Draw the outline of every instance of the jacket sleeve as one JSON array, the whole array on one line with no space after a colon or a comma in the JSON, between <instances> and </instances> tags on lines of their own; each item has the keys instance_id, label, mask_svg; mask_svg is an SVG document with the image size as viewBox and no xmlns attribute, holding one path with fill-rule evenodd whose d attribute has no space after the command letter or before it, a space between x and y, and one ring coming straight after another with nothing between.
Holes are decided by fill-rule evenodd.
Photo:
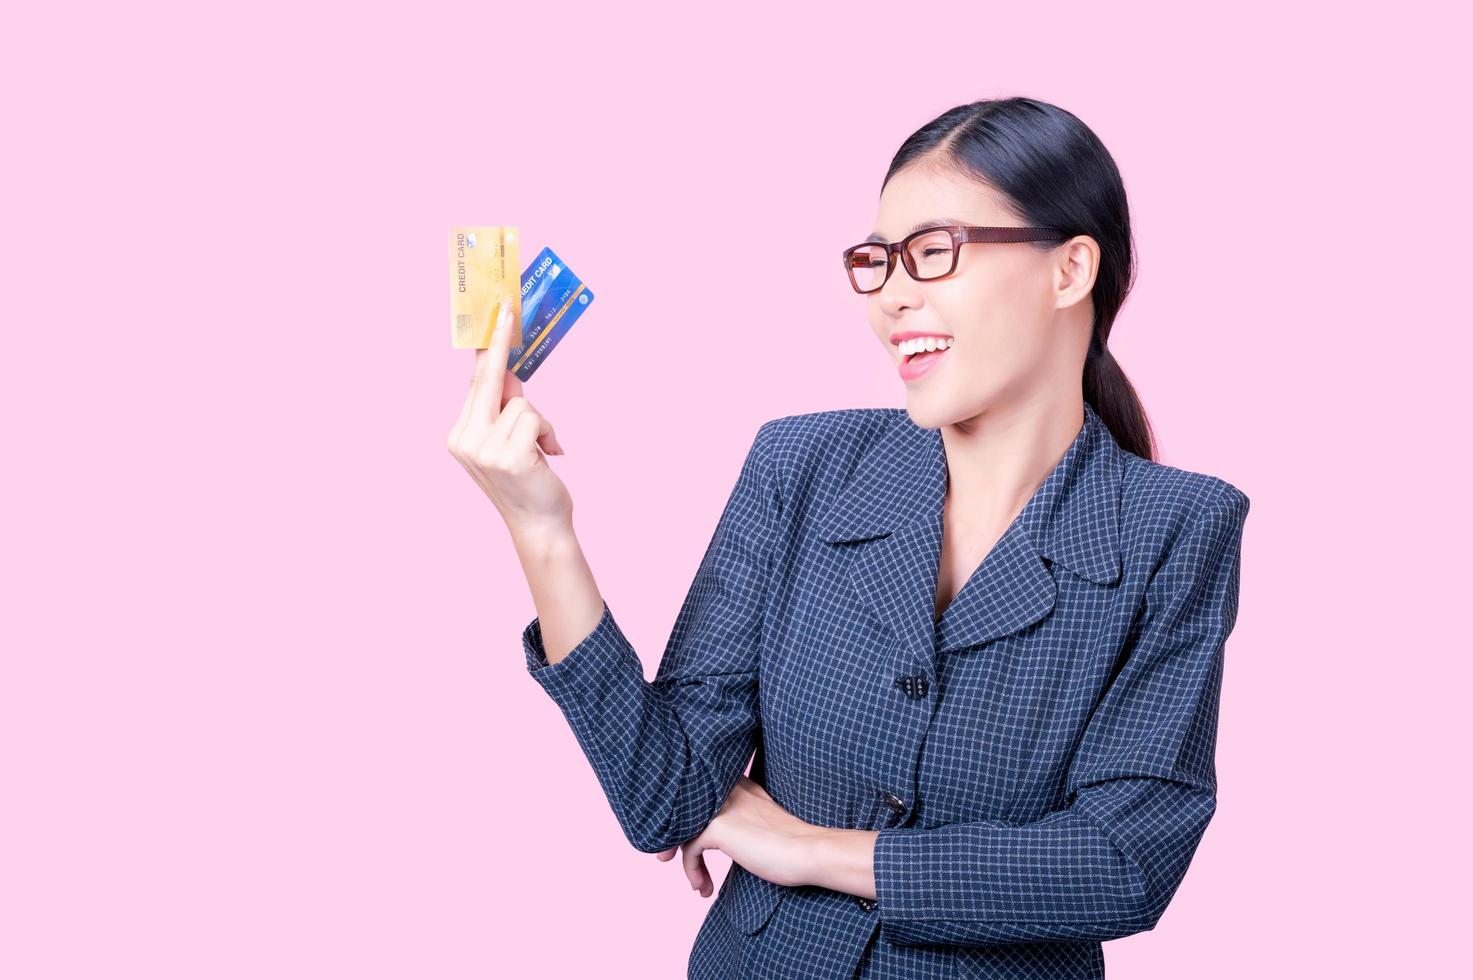
<instances>
[{"instance_id":1,"label":"jacket sleeve","mask_svg":"<svg viewBox=\"0 0 1473 980\"><path fill-rule=\"evenodd\" d=\"M994 820L955 823L932 828L885 828L878 833L874 854L878 912L886 940L897 945L957 944L978 946L1047 941L1105 941L1153 928L1179 885L1216 806L1215 744L1224 646L1237 614L1241 536L1250 500L1232 486L1227 494L1216 497L1173 543L1146 587L1142 613L1117 673L1091 717L1066 775L1066 807L1021 826Z\"/></svg>"},{"instance_id":2,"label":"jacket sleeve","mask_svg":"<svg viewBox=\"0 0 1473 980\"><path fill-rule=\"evenodd\" d=\"M562 710L628 839L637 850L653 854L698 836L720 810L743 771L755 745L758 720L758 669L768 571L781 503L767 444L771 421L759 429L677 617L653 682L646 682L640 658L616 622L606 601L595 629L555 665L547 661L537 617L524 629L522 639L528 671Z\"/></svg>"}]
</instances>

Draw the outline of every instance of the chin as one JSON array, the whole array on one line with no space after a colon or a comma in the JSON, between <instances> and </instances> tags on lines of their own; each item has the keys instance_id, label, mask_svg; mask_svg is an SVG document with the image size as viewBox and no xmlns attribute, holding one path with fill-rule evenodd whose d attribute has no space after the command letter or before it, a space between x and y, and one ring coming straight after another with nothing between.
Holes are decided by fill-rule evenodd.
<instances>
[{"instance_id":1,"label":"chin","mask_svg":"<svg viewBox=\"0 0 1473 980\"><path fill-rule=\"evenodd\" d=\"M906 409L913 423L923 429L938 429L956 420L955 413L944 406L931 404L933 399L912 396L907 399Z\"/></svg>"},{"instance_id":2,"label":"chin","mask_svg":"<svg viewBox=\"0 0 1473 980\"><path fill-rule=\"evenodd\" d=\"M986 413L994 403L990 400L978 401L971 399L949 398L944 394L933 393L922 395L912 393L908 398L906 408L913 422L920 428L936 429L974 419Z\"/></svg>"}]
</instances>

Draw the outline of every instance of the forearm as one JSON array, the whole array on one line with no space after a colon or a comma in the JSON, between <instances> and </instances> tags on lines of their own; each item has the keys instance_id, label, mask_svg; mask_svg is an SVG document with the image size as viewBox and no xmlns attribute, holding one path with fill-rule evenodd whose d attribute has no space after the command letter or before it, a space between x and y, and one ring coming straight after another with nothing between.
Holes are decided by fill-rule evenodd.
<instances>
[{"instance_id":1,"label":"forearm","mask_svg":"<svg viewBox=\"0 0 1473 980\"><path fill-rule=\"evenodd\" d=\"M874 873L874 850L878 832L864 830L825 828L815 828L812 836L801 849L804 859L799 882L827 888L843 893L872 899L876 898L876 883Z\"/></svg>"},{"instance_id":2,"label":"forearm","mask_svg":"<svg viewBox=\"0 0 1473 980\"><path fill-rule=\"evenodd\" d=\"M1153 928L1182 877L1215 807L1211 789L1150 777L1121 777L1089 785L1070 806L1023 825L1000 820L957 822L931 828L897 827L880 831L873 851L878 905L887 941L901 945L954 944L980 945L1050 941L1105 941Z\"/></svg>"},{"instance_id":3,"label":"forearm","mask_svg":"<svg viewBox=\"0 0 1473 980\"><path fill-rule=\"evenodd\" d=\"M794 846L797 884L810 884L878 901L887 941L901 945L948 944L992 945L1014 942L1106 940L1153 928L1175 889L1214 809L1211 792L1160 779L1121 779L1095 788L1083 803L1024 826L989 820L950 824L926 830L914 827L875 831L812 827L799 834Z\"/></svg>"},{"instance_id":4,"label":"forearm","mask_svg":"<svg viewBox=\"0 0 1473 980\"><path fill-rule=\"evenodd\" d=\"M529 671L561 708L592 767L628 840L638 850L655 853L697 836L720 809L751 752L756 710L756 672L724 673L691 684L652 684L644 679L641 661L609 611L557 664L547 664L536 619L524 630L523 641Z\"/></svg>"},{"instance_id":5,"label":"forearm","mask_svg":"<svg viewBox=\"0 0 1473 980\"><path fill-rule=\"evenodd\" d=\"M704 614L705 601L722 593L712 586L715 557L705 563L676 623L656 682L645 681L642 661L597 591L575 538L568 535L513 536L540 614L522 632L525 660L530 674L559 705L599 779L628 839L638 849L654 853L697 836L717 813L751 753L756 728L758 616L714 618ZM544 631L555 627L561 639L551 642ZM590 616L583 603L593 603Z\"/></svg>"},{"instance_id":6,"label":"forearm","mask_svg":"<svg viewBox=\"0 0 1473 980\"><path fill-rule=\"evenodd\" d=\"M512 529L511 536L534 602L548 664L557 664L582 640L591 633L601 618L605 603L571 525L561 525L553 528L533 529Z\"/></svg>"}]
</instances>

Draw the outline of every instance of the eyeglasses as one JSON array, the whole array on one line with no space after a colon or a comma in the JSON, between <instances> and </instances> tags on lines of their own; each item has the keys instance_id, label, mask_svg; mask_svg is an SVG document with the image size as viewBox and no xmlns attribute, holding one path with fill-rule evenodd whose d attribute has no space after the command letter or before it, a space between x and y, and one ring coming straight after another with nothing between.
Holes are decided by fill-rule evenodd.
<instances>
[{"instance_id":1,"label":"eyeglasses","mask_svg":"<svg viewBox=\"0 0 1473 980\"><path fill-rule=\"evenodd\" d=\"M955 271L960 247L963 243L1009 243L1039 241L1060 241L1070 237L1059 230L1050 228L1018 227L939 226L920 230L895 243L865 243L843 250L844 265L854 289L861 294L872 293L882 288L894 270L896 254L900 256L910 277L918 281L928 281L946 277Z\"/></svg>"}]
</instances>

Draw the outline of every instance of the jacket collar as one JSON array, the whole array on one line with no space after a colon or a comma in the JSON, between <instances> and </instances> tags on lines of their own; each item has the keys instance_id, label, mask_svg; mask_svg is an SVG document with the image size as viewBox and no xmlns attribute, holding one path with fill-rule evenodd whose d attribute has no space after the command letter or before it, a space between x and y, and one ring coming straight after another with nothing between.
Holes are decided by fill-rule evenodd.
<instances>
[{"instance_id":1,"label":"jacket collar","mask_svg":"<svg viewBox=\"0 0 1473 980\"><path fill-rule=\"evenodd\" d=\"M940 556L943 506L948 483L945 450L939 429L921 429L901 410L859 463L818 520L818 534L831 545L861 542L850 569L850 578L866 602L897 633L903 645L929 669L934 652L978 644L1031 625L1050 613L1058 590L1052 566L1057 564L1100 586L1115 585L1121 574L1119 515L1123 453L1097 413L1086 403L1080 432L995 546L936 621L934 611Z\"/></svg>"}]
</instances>

